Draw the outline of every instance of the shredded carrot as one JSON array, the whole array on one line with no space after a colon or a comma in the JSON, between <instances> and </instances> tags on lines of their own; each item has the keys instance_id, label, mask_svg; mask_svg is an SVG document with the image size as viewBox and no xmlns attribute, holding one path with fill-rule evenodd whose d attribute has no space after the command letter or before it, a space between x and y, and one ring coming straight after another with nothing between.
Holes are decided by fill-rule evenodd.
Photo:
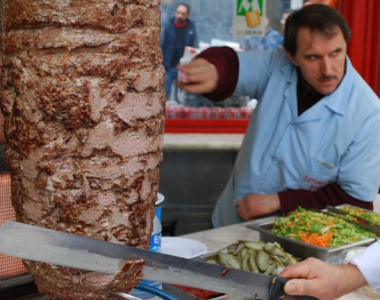
<instances>
[{"instance_id":1,"label":"shredded carrot","mask_svg":"<svg viewBox=\"0 0 380 300\"><path fill-rule=\"evenodd\" d=\"M307 228L309 228L310 230L311 227L308 219L306 222Z\"/></svg>"},{"instance_id":2,"label":"shredded carrot","mask_svg":"<svg viewBox=\"0 0 380 300\"><path fill-rule=\"evenodd\" d=\"M293 222L289 222L286 227L287 228L291 227L293 224Z\"/></svg>"},{"instance_id":3,"label":"shredded carrot","mask_svg":"<svg viewBox=\"0 0 380 300\"><path fill-rule=\"evenodd\" d=\"M330 246L330 240L333 235L333 233L331 232L326 232L325 234L321 235L314 233L303 232L299 234L300 239L304 242L310 244L317 246L323 247L327 247Z\"/></svg>"}]
</instances>

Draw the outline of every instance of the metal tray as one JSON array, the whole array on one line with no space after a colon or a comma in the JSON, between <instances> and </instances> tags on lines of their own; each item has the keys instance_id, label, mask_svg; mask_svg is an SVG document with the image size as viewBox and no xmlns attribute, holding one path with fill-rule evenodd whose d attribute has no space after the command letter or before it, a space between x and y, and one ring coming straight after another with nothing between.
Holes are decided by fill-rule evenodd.
<instances>
[{"instance_id":1,"label":"metal tray","mask_svg":"<svg viewBox=\"0 0 380 300\"><path fill-rule=\"evenodd\" d=\"M340 209L344 207L358 208L358 207L353 205L347 204L340 204L342 205L334 206L334 207L338 209ZM367 212L374 214L380 215L380 213L375 211L372 211L367 209L361 208L362 209ZM372 224L380 226L378 224L374 223Z\"/></svg>"},{"instance_id":2,"label":"metal tray","mask_svg":"<svg viewBox=\"0 0 380 300\"><path fill-rule=\"evenodd\" d=\"M260 240L267 242L278 242L285 251L290 253L295 256L303 259L309 257L315 257L320 259L326 261L330 259L335 255L339 255L342 251L361 246L367 246L375 242L375 238L371 238L353 243L338 247L320 247L312 245L296 240L286 237L282 236L278 236L272 233L271 230L273 228L274 220L269 222L258 223L247 225L248 228L258 231L260 236Z\"/></svg>"}]
</instances>

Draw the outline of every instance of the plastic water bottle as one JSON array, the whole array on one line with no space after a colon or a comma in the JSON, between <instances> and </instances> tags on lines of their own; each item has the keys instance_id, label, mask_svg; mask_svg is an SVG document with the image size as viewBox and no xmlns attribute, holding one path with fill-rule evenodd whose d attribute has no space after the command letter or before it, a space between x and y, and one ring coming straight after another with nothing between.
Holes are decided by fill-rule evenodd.
<instances>
[{"instance_id":1,"label":"plastic water bottle","mask_svg":"<svg viewBox=\"0 0 380 300\"><path fill-rule=\"evenodd\" d=\"M161 252L161 245L162 225L160 220L161 214L161 207L157 206L155 208L155 216L153 222L153 230L150 239L150 251L155 252ZM133 295L141 299L150 299L155 297L155 295L153 295L148 292L143 291L138 289L134 289L133 291ZM141 284L147 285L155 288L162 289L162 283L160 282L145 280L141 280ZM161 203L164 200L162 199Z\"/></svg>"},{"instance_id":2,"label":"plastic water bottle","mask_svg":"<svg viewBox=\"0 0 380 300\"><path fill-rule=\"evenodd\" d=\"M150 238L150 251L157 252L161 252L161 241L162 225L157 215L158 214L155 214L153 226L153 231Z\"/></svg>"}]
</instances>

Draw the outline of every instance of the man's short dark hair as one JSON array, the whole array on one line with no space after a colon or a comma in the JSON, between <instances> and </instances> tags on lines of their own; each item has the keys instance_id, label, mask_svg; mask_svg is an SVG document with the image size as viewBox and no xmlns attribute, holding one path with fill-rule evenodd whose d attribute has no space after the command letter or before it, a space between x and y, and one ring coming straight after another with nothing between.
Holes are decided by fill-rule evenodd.
<instances>
[{"instance_id":1,"label":"man's short dark hair","mask_svg":"<svg viewBox=\"0 0 380 300\"><path fill-rule=\"evenodd\" d=\"M335 9L323 4L311 4L313 5L308 5L290 15L286 20L284 36L284 47L293 57L297 51L297 36L299 28L307 28L313 31L322 33L328 37L337 34L333 29L334 27L338 26L342 32L345 40L348 43L351 33L351 31L346 22L342 14Z\"/></svg>"},{"instance_id":2,"label":"man's short dark hair","mask_svg":"<svg viewBox=\"0 0 380 300\"><path fill-rule=\"evenodd\" d=\"M187 8L187 15L190 15L190 6L188 4L182 3L178 3L176 7L176 10L179 6L183 6Z\"/></svg>"}]
</instances>

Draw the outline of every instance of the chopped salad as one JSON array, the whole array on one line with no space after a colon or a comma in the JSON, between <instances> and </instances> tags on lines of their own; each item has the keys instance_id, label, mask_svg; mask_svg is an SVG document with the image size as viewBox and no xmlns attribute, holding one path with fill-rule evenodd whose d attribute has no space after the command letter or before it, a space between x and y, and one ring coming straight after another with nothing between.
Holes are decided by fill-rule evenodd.
<instances>
[{"instance_id":1,"label":"chopped salad","mask_svg":"<svg viewBox=\"0 0 380 300\"><path fill-rule=\"evenodd\" d=\"M349 244L355 242L371 238L376 238L376 234L365 230L353 224L346 222L343 218L331 216L323 213L309 210L300 207L294 211L283 217L278 218L274 223L272 231L275 235L284 236L291 238L310 244L321 247L337 247Z\"/></svg>"},{"instance_id":2,"label":"chopped salad","mask_svg":"<svg viewBox=\"0 0 380 300\"><path fill-rule=\"evenodd\" d=\"M363 209L364 208L349 206L344 206L339 208L340 209L352 215L359 217L368 221L374 224L380 225L380 214Z\"/></svg>"}]
</instances>

